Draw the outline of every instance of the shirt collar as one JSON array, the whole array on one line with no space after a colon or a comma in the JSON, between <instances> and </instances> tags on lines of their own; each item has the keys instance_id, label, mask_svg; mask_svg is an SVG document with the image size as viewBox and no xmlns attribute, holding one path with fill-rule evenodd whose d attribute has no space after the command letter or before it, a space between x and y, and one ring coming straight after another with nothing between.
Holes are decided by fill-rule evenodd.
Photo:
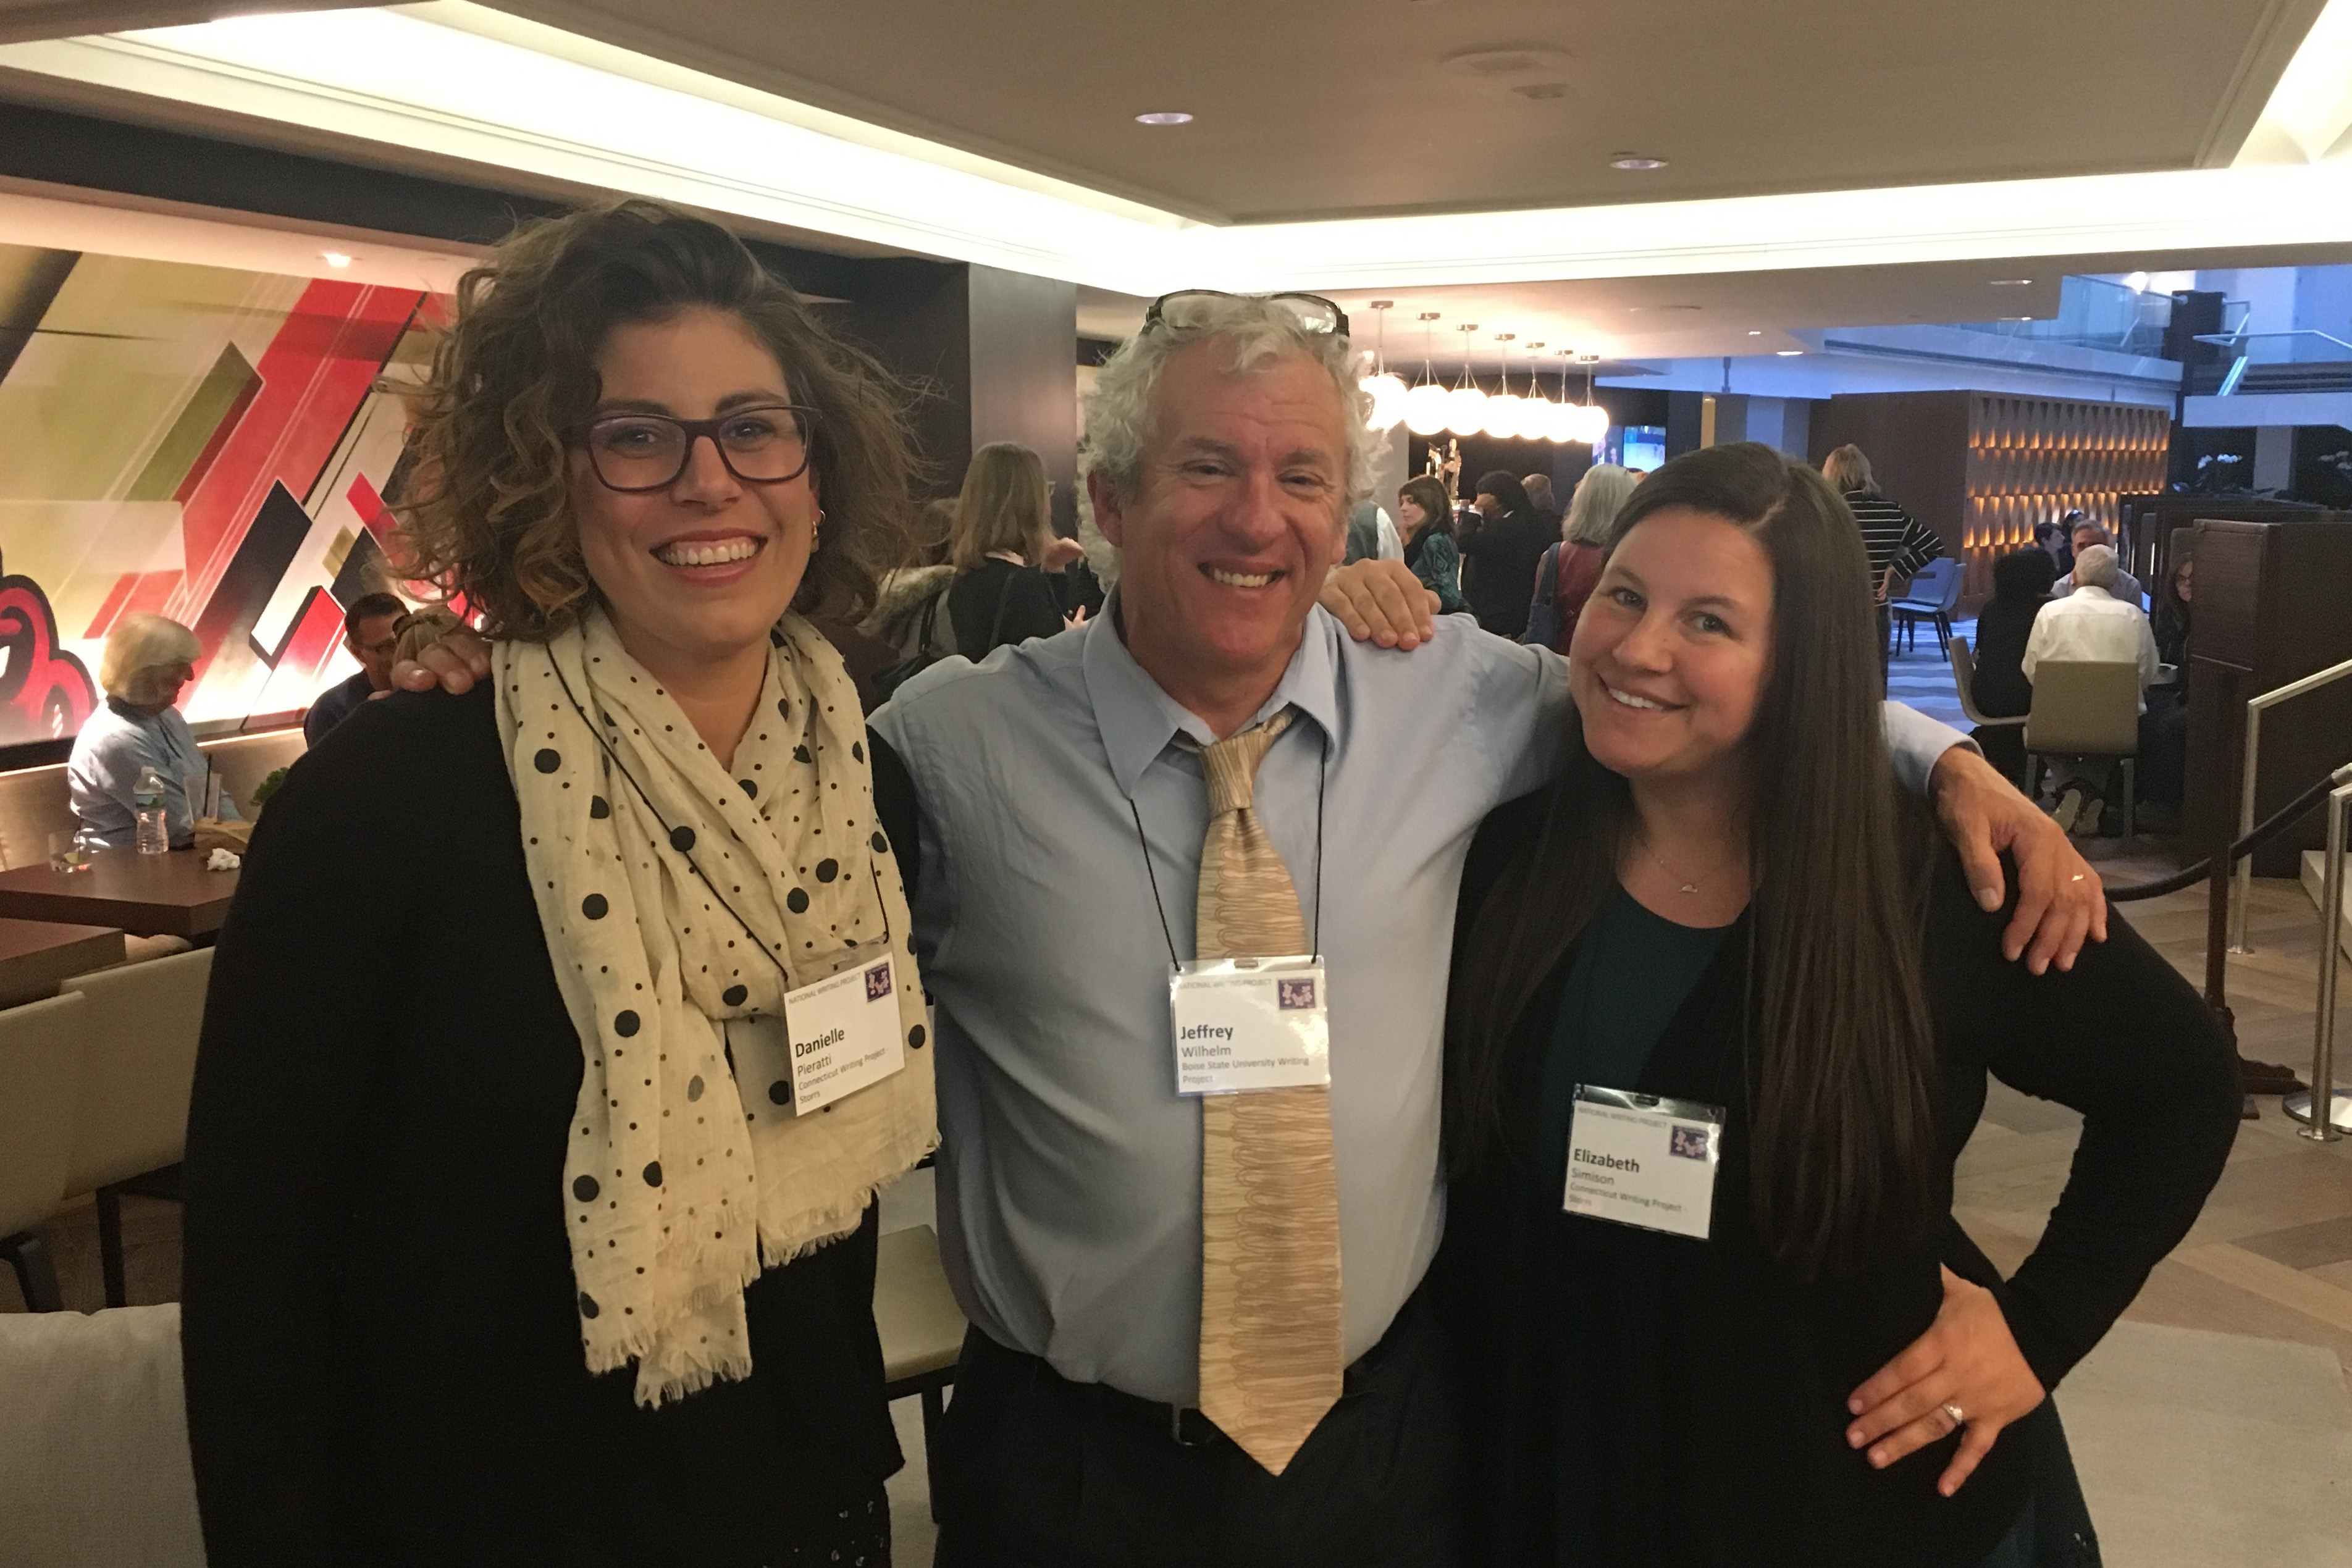
<instances>
[{"instance_id":1,"label":"shirt collar","mask_svg":"<svg viewBox=\"0 0 2352 1568\"><path fill-rule=\"evenodd\" d=\"M1081 668L1111 771L1121 791L1131 799L1139 779L1181 732L1204 747L1215 741L1205 724L1167 694L1136 662L1118 632L1119 593L1114 588L1101 613L1085 626ZM1327 737L1337 738L1336 637L1344 633L1319 604L1311 610L1300 643L1275 692L1252 718L1256 723L1293 706L1319 726Z\"/></svg>"}]
</instances>

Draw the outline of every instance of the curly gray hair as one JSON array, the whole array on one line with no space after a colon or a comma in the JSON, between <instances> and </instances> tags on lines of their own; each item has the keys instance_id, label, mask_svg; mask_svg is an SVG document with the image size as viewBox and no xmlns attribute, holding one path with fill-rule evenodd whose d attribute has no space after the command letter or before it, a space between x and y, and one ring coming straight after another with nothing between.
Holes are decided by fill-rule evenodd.
<instances>
[{"instance_id":1,"label":"curly gray hair","mask_svg":"<svg viewBox=\"0 0 2352 1568\"><path fill-rule=\"evenodd\" d=\"M1337 508L1339 519L1371 492L1379 437L1366 427L1372 400L1360 387L1361 361L1345 336L1309 330L1290 308L1272 298L1251 296L1192 295L1168 301L1157 324L1129 340L1102 366L1086 408L1084 475L1102 474L1123 502L1133 499L1141 489L1157 385L1167 362L1181 350L1208 338L1227 340L1233 349L1230 374L1245 374L1295 353L1315 360L1330 377L1350 442L1346 495Z\"/></svg>"}]
</instances>

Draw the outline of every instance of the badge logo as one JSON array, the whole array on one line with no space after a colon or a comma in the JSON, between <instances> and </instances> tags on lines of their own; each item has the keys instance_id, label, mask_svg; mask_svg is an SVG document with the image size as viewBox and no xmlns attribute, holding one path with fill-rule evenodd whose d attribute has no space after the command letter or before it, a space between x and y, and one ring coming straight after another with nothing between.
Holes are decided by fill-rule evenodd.
<instances>
[{"instance_id":1,"label":"badge logo","mask_svg":"<svg viewBox=\"0 0 2352 1568\"><path fill-rule=\"evenodd\" d=\"M866 1000L869 1002L878 1001L887 997L891 990L890 962L887 960L870 967L865 973Z\"/></svg>"},{"instance_id":2,"label":"badge logo","mask_svg":"<svg viewBox=\"0 0 2352 1568\"><path fill-rule=\"evenodd\" d=\"M1277 978L1278 1008L1284 1010L1313 1009L1317 1005L1316 996L1317 983L1313 977Z\"/></svg>"},{"instance_id":3,"label":"badge logo","mask_svg":"<svg viewBox=\"0 0 2352 1568\"><path fill-rule=\"evenodd\" d=\"M1709 1133L1706 1128L1676 1126L1670 1129L1670 1155L1697 1160L1705 1160L1707 1156Z\"/></svg>"}]
</instances>

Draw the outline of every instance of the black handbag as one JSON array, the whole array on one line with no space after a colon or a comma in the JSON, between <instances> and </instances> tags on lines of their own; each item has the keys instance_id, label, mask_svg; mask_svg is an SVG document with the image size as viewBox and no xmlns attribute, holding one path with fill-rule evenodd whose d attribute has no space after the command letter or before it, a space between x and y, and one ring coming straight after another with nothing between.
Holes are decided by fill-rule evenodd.
<instances>
[{"instance_id":1,"label":"black handbag","mask_svg":"<svg viewBox=\"0 0 2352 1568\"><path fill-rule=\"evenodd\" d=\"M952 580L927 601L921 610L914 653L879 670L868 681L878 703L888 701L898 687L945 657L954 656L956 649L936 647L937 623L954 584ZM987 645L979 652L982 658L997 645L1014 574L1007 574L1001 591ZM947 630L952 639L952 622Z\"/></svg>"}]
</instances>

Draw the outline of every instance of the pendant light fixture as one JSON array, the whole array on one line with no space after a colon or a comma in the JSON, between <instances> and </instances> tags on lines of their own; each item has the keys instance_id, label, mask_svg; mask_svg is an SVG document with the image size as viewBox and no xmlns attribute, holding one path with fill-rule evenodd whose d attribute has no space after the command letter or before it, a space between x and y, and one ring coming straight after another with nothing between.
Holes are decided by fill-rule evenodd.
<instances>
[{"instance_id":1,"label":"pendant light fixture","mask_svg":"<svg viewBox=\"0 0 2352 1568\"><path fill-rule=\"evenodd\" d=\"M1378 313L1379 328L1374 359L1375 373L1364 380L1362 389L1372 399L1367 420L1368 428L1380 431L1391 430L1405 418L1404 402L1408 390L1402 380L1388 369L1385 362L1385 317L1395 302L1384 299L1370 301L1369 308Z\"/></svg>"},{"instance_id":2,"label":"pendant light fixture","mask_svg":"<svg viewBox=\"0 0 2352 1568\"><path fill-rule=\"evenodd\" d=\"M1489 434L1505 439L1518 439L1522 436L1521 412L1524 400L1510 391L1508 362L1509 345L1517 339L1515 333L1497 333L1494 338L1500 347L1500 391L1487 400L1485 425Z\"/></svg>"},{"instance_id":3,"label":"pendant light fixture","mask_svg":"<svg viewBox=\"0 0 2352 1568\"><path fill-rule=\"evenodd\" d=\"M1440 318L1439 312L1424 311L1418 316L1424 328L1424 369L1420 382L1409 391L1402 401L1403 416L1408 428L1414 434L1424 437L1435 435L1445 428L1449 396L1447 390L1434 380L1430 356L1431 324Z\"/></svg>"},{"instance_id":4,"label":"pendant light fixture","mask_svg":"<svg viewBox=\"0 0 2352 1568\"><path fill-rule=\"evenodd\" d=\"M1469 359L1469 339L1464 338L1464 367L1460 382L1448 395L1446 428L1457 435L1471 436L1483 434L1485 429L1486 395L1476 385L1473 377ZM1478 331L1478 323L1461 324L1457 330L1466 335Z\"/></svg>"}]
</instances>

